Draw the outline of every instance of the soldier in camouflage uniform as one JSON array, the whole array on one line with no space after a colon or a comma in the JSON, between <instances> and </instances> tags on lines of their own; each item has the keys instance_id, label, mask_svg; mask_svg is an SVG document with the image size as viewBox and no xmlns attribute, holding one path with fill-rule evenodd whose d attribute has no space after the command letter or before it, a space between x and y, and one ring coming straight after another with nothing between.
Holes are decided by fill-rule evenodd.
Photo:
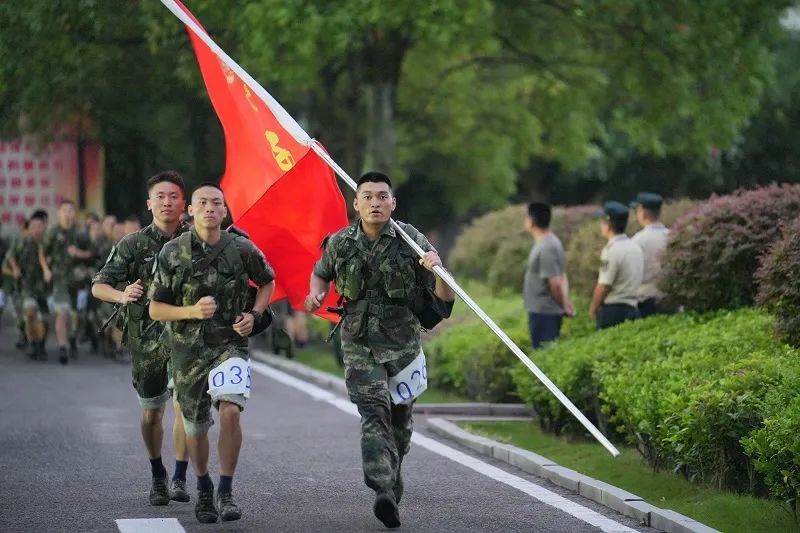
<instances>
[{"instance_id":1,"label":"soldier in camouflage uniform","mask_svg":"<svg viewBox=\"0 0 800 533\"><path fill-rule=\"evenodd\" d=\"M83 268L81 261L91 259L93 255L87 235L76 227L76 209L73 201L65 200L59 205L58 216L58 224L46 232L42 248L45 260L44 273L45 281L52 282L55 317L55 329L59 350L59 360L63 365L68 363L68 354L74 358L77 354L75 331L77 324L76 302L77 298L76 273Z\"/></svg>"},{"instance_id":2,"label":"soldier in camouflage uniform","mask_svg":"<svg viewBox=\"0 0 800 533\"><path fill-rule=\"evenodd\" d=\"M32 215L28 222L28 227L24 235L16 239L6 258L7 266L18 287L17 297L21 303L21 315L23 319L28 355L33 359L39 358L46 360L45 345L47 308L47 287L44 281L40 252L41 244L46 225L46 215L38 211Z\"/></svg>"},{"instance_id":3,"label":"soldier in camouflage uniform","mask_svg":"<svg viewBox=\"0 0 800 533\"><path fill-rule=\"evenodd\" d=\"M19 293L19 283L7 259L8 251L14 247L17 242L25 238L27 234L28 222L26 219L19 234L8 241L4 241L0 243L4 248L3 254L0 258L0 263L2 266L2 285L0 289L4 291L5 297L8 305L12 306L15 323L18 334L18 339L14 346L18 349L25 350L27 343L26 339L21 297Z\"/></svg>"},{"instance_id":4,"label":"soldier in camouflage uniform","mask_svg":"<svg viewBox=\"0 0 800 533\"><path fill-rule=\"evenodd\" d=\"M242 435L239 419L249 393L248 336L266 308L274 288L274 273L261 252L246 238L221 231L220 226L227 212L222 191L214 184L200 186L193 194L189 212L194 218L194 229L164 245L158 257L157 271L150 289L150 314L154 319L166 321L171 343L176 395L181 405L189 451L198 479L198 502L194 511L198 520L207 523L240 519L241 512L232 499L232 479L238 458ZM218 409L220 421L219 443L220 463L220 479L216 496L208 470L208 430L213 423L211 412L212 404ZM248 279L259 287L252 309L246 307ZM230 387L217 390L225 385L227 379Z\"/></svg>"},{"instance_id":5,"label":"soldier in camouflage uniform","mask_svg":"<svg viewBox=\"0 0 800 533\"><path fill-rule=\"evenodd\" d=\"M412 402L405 405L392 405L387 385L388 378L397 374L414 361L420 352L420 322L415 313L422 286L432 286L432 267L442 264L439 256L425 237L411 226L400 224L426 253L419 261L414 251L388 222L396 206L389 177L371 171L360 178L353 206L361 219L332 236L325 246L323 256L314 267L305 308L310 312L319 308L333 280L337 292L345 299L341 330L341 342L348 394L361 413L361 447L365 483L377 493L373 509L376 516L386 527L400 526L397 504L403 493L401 462L409 450L412 431ZM454 292L436 275L434 292L436 297L446 302L454 301Z\"/></svg>"},{"instance_id":6,"label":"soldier in camouflage uniform","mask_svg":"<svg viewBox=\"0 0 800 533\"><path fill-rule=\"evenodd\" d=\"M151 505L166 505L171 501L189 502L190 497L185 487L188 462L181 416L175 416L173 432L176 455L176 465L171 484L167 488L167 473L161 458L163 434L163 414L169 398L168 385L171 377L169 344L163 338L163 323L152 320L148 314L148 302L145 295L152 281L156 257L164 244L185 231L179 220L185 206L183 178L176 172L167 170L152 177L147 182L148 193L147 208L153 213L153 223L138 231L125 236L111 250L104 265L93 279L92 293L96 298L122 306L120 323L125 345L131 350L133 385L143 409L142 434L151 462L152 484L149 496ZM176 402L176 415L180 409Z\"/></svg>"}]
</instances>

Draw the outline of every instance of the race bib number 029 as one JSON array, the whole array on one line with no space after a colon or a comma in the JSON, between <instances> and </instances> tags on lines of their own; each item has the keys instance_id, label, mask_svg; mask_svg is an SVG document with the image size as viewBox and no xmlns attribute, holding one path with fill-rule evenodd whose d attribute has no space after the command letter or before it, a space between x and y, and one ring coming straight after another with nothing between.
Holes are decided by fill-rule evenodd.
<instances>
[{"instance_id":1,"label":"race bib number 029","mask_svg":"<svg viewBox=\"0 0 800 533\"><path fill-rule=\"evenodd\" d=\"M396 405L407 404L419 397L427 388L427 373L426 360L424 354L421 349L419 355L406 367L396 375L389 378L388 385L392 401Z\"/></svg>"},{"instance_id":2,"label":"race bib number 029","mask_svg":"<svg viewBox=\"0 0 800 533\"><path fill-rule=\"evenodd\" d=\"M209 388L207 392L213 399L221 395L227 395L242 394L246 398L250 398L251 384L251 376L249 364L247 360L236 357L227 360L216 367L209 373L208 380Z\"/></svg>"}]
</instances>

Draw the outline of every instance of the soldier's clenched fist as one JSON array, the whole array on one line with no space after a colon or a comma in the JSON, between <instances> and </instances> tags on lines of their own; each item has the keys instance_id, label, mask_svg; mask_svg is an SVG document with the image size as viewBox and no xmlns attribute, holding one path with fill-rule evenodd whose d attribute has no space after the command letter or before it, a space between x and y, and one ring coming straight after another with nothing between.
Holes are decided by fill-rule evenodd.
<instances>
[{"instance_id":1,"label":"soldier's clenched fist","mask_svg":"<svg viewBox=\"0 0 800 533\"><path fill-rule=\"evenodd\" d=\"M196 304L194 304L193 309L194 313L193 314L195 319L203 320L211 318L215 313L217 306L215 299L211 296L204 296L198 300Z\"/></svg>"}]
</instances>

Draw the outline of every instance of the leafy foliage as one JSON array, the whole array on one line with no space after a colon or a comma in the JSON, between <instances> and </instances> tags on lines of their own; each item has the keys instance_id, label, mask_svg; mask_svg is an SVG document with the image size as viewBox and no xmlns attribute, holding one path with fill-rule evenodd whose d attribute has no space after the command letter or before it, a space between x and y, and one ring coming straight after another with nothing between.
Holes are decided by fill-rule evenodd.
<instances>
[{"instance_id":1,"label":"leafy foliage","mask_svg":"<svg viewBox=\"0 0 800 533\"><path fill-rule=\"evenodd\" d=\"M458 238L450 254L449 262L455 272L473 279L488 280L489 286L495 290L508 289L517 292L521 290L526 261L534 241L523 225L527 214L525 205L519 204L488 213L472 221ZM577 206L573 207L554 207L551 223L551 229L561 240L565 248L582 222L591 217L600 209L595 206Z\"/></svg>"},{"instance_id":2,"label":"leafy foliage","mask_svg":"<svg viewBox=\"0 0 800 533\"><path fill-rule=\"evenodd\" d=\"M714 197L674 224L663 264L661 287L670 297L692 309L705 310L740 307L753 304L756 289L754 277L761 256L771 244L782 237L782 223L793 220L800 214L800 185L773 185L752 191L741 191L726 196Z\"/></svg>"},{"instance_id":3,"label":"leafy foliage","mask_svg":"<svg viewBox=\"0 0 800 533\"><path fill-rule=\"evenodd\" d=\"M800 217L785 230L783 239L772 245L768 253L763 256L761 264L756 276L759 287L757 302L775 315L775 327L778 337L794 346L800 346L800 282L797 277L800 272Z\"/></svg>"}]
</instances>

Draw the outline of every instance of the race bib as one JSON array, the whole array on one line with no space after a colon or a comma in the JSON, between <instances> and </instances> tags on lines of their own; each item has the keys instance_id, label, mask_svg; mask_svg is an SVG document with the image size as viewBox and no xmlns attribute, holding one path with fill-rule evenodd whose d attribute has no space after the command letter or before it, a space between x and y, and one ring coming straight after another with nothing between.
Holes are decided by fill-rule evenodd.
<instances>
[{"instance_id":1,"label":"race bib","mask_svg":"<svg viewBox=\"0 0 800 533\"><path fill-rule=\"evenodd\" d=\"M229 395L242 394L246 398L250 398L251 384L251 376L249 362L243 358L234 357L225 361L213 369L209 374L208 380L209 388L207 392L214 399L221 395Z\"/></svg>"},{"instance_id":2,"label":"race bib","mask_svg":"<svg viewBox=\"0 0 800 533\"><path fill-rule=\"evenodd\" d=\"M89 299L89 289L82 289L77 292L76 309L79 311L85 310L87 308Z\"/></svg>"},{"instance_id":3,"label":"race bib","mask_svg":"<svg viewBox=\"0 0 800 533\"><path fill-rule=\"evenodd\" d=\"M419 355L406 367L396 375L389 378L388 385L392 401L396 405L407 404L419 397L427 388L427 374L426 359L424 354L421 349Z\"/></svg>"}]
</instances>

